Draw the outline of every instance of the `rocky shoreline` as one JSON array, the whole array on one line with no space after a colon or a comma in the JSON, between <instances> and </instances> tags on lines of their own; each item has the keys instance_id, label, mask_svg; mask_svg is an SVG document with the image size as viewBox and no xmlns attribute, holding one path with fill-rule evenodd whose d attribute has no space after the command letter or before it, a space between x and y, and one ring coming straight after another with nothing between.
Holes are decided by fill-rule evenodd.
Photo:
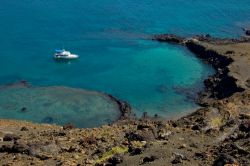
<instances>
[{"instance_id":1,"label":"rocky shoreline","mask_svg":"<svg viewBox=\"0 0 250 166\"><path fill-rule=\"evenodd\" d=\"M176 44L180 44L186 47L189 51L193 52L196 56L208 63L212 65L216 72L214 75L209 77L208 79L204 80L205 90L200 94L200 98L198 104L204 106L205 103L207 103L206 98L221 99L228 97L232 95L237 92L243 92L246 86L244 86L237 84L237 79L229 74L230 70L228 66L235 61L232 57L236 53L232 50L225 50L225 52L221 53L214 49L210 48L205 44L220 45L228 45L233 44L231 45L242 43L250 43L250 38L246 38L244 37L240 39L221 39L213 38L209 35L195 36L191 38L185 38L170 34L164 34L162 35L155 35L152 40L158 40L156 41L171 43ZM247 80L242 80L248 83L250 78L248 76ZM249 68L245 69L248 70Z\"/></svg>"},{"instance_id":2,"label":"rocky shoreline","mask_svg":"<svg viewBox=\"0 0 250 166\"><path fill-rule=\"evenodd\" d=\"M209 35L186 38L166 34L153 36L153 40L176 44L181 44L207 63L211 64L215 68L216 73L204 81L206 87L204 91L199 94L199 102L202 108L188 115L177 120L164 121L157 118L149 118L145 115L140 119L129 118L131 114L131 109L129 105L115 99L123 113L123 117L117 122L113 124L91 129L78 129L71 125L67 125L62 127L58 126L42 124L34 124L26 122L5 120L0 120L0 165L13 165L17 163L21 165L154 165L158 166L175 165L212 165L219 166L228 164L235 165L250 165L250 77L249 73L250 69L250 43L248 38L236 39L219 39L213 38Z\"/></svg>"},{"instance_id":3,"label":"rocky shoreline","mask_svg":"<svg viewBox=\"0 0 250 166\"><path fill-rule=\"evenodd\" d=\"M119 116L119 120L124 120L132 118L136 117L135 116L132 111L132 109L129 103L126 102L118 99L115 97L109 94L105 94L108 96L109 96L110 99L116 103L117 103L118 106L121 113L120 118Z\"/></svg>"}]
</instances>

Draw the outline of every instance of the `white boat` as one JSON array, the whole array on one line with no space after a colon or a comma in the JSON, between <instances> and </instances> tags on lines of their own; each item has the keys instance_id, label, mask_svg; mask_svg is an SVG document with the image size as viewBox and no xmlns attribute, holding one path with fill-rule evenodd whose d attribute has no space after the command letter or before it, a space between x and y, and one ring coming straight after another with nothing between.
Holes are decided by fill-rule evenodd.
<instances>
[{"instance_id":1,"label":"white boat","mask_svg":"<svg viewBox=\"0 0 250 166\"><path fill-rule=\"evenodd\" d=\"M60 50L55 50L54 58L57 59L75 59L79 58L79 55L73 54L71 52L67 51L64 49Z\"/></svg>"}]
</instances>

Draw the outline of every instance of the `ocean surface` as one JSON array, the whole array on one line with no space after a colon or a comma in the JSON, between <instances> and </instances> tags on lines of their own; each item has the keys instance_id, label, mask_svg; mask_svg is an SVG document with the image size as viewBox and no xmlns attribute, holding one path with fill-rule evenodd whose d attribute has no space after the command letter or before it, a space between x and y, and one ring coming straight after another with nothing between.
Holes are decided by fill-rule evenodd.
<instances>
[{"instance_id":1,"label":"ocean surface","mask_svg":"<svg viewBox=\"0 0 250 166\"><path fill-rule=\"evenodd\" d=\"M208 34L218 37L238 37L243 34L241 28L250 26L250 0L212 0L208 1L202 0L107 0L11 0L0 0L0 81L1 85L22 80L26 80L36 87L63 86L98 91L110 94L131 104L135 113L139 116L146 110L150 116L156 114L168 118L193 110L198 107L189 97L203 88L203 79L213 73L213 69L198 59L184 47L148 40L152 34L165 33L172 33L185 36L191 36L197 34ZM53 60L54 49L64 48L81 56L78 60L65 63L59 63ZM8 116L4 113L0 114L1 118L19 118L19 108L15 108ZM37 103L29 101L22 105L26 108L35 108ZM45 117L38 119L32 118L28 112L23 119L39 122ZM20 101L14 101L16 98L9 98L13 105L19 105ZM96 106L97 111L93 113L104 111ZM72 109L72 115L76 115L76 109ZM101 124L93 121L91 126ZM5 101L7 102L8 93L4 92L6 96ZM63 102L73 102L69 98ZM54 110L59 116L61 111ZM5 102L0 102L2 109ZM43 107L39 110L47 109Z\"/></svg>"}]
</instances>

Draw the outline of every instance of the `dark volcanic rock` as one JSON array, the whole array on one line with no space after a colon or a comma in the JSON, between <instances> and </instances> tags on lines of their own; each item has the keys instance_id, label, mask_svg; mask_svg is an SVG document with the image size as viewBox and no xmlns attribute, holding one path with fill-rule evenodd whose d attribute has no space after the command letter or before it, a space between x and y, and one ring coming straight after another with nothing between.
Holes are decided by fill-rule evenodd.
<instances>
[{"instance_id":1,"label":"dark volcanic rock","mask_svg":"<svg viewBox=\"0 0 250 166\"><path fill-rule=\"evenodd\" d=\"M123 157L120 155L115 155L109 159L108 162L114 166L118 164L123 162Z\"/></svg>"},{"instance_id":2,"label":"dark volcanic rock","mask_svg":"<svg viewBox=\"0 0 250 166\"><path fill-rule=\"evenodd\" d=\"M137 155L142 154L143 150L143 148L133 147L134 146L129 146L128 152L132 155Z\"/></svg>"},{"instance_id":3,"label":"dark volcanic rock","mask_svg":"<svg viewBox=\"0 0 250 166\"><path fill-rule=\"evenodd\" d=\"M12 149L13 145L9 144L5 145L0 146L0 152L4 152L11 153L12 151Z\"/></svg>"},{"instance_id":4,"label":"dark volcanic rock","mask_svg":"<svg viewBox=\"0 0 250 166\"><path fill-rule=\"evenodd\" d=\"M11 141L20 139L20 137L14 134L7 134L3 137L3 141Z\"/></svg>"},{"instance_id":5,"label":"dark volcanic rock","mask_svg":"<svg viewBox=\"0 0 250 166\"><path fill-rule=\"evenodd\" d=\"M144 140L143 136L142 136L138 134L133 132L128 132L130 133L126 133L125 137L129 140L127 141L144 141Z\"/></svg>"},{"instance_id":6,"label":"dark volcanic rock","mask_svg":"<svg viewBox=\"0 0 250 166\"><path fill-rule=\"evenodd\" d=\"M193 126L190 128L193 130L201 130L201 127L197 124Z\"/></svg>"},{"instance_id":7,"label":"dark volcanic rock","mask_svg":"<svg viewBox=\"0 0 250 166\"><path fill-rule=\"evenodd\" d=\"M67 135L65 131L53 131L51 132L45 132L41 133L41 136L54 136L52 137L66 136Z\"/></svg>"},{"instance_id":8,"label":"dark volcanic rock","mask_svg":"<svg viewBox=\"0 0 250 166\"><path fill-rule=\"evenodd\" d=\"M185 156L182 154L178 153L174 153L175 157L173 161L172 160L172 164L176 164L181 163L184 161L182 160L187 160L186 156Z\"/></svg>"},{"instance_id":9,"label":"dark volcanic rock","mask_svg":"<svg viewBox=\"0 0 250 166\"><path fill-rule=\"evenodd\" d=\"M237 86L236 83L236 79L227 75L222 76L224 77L220 77L220 80L215 87L214 90L215 91L214 96L220 99L224 99L223 98L229 97L236 92L240 92L244 91L244 89Z\"/></svg>"},{"instance_id":10,"label":"dark volcanic rock","mask_svg":"<svg viewBox=\"0 0 250 166\"><path fill-rule=\"evenodd\" d=\"M232 51L226 51L226 54L234 54L236 52Z\"/></svg>"},{"instance_id":11,"label":"dark volcanic rock","mask_svg":"<svg viewBox=\"0 0 250 166\"><path fill-rule=\"evenodd\" d=\"M250 29L244 29L246 35L249 36L250 36Z\"/></svg>"},{"instance_id":12,"label":"dark volcanic rock","mask_svg":"<svg viewBox=\"0 0 250 166\"><path fill-rule=\"evenodd\" d=\"M250 132L250 120L243 120L239 126L239 130L245 132Z\"/></svg>"},{"instance_id":13,"label":"dark volcanic rock","mask_svg":"<svg viewBox=\"0 0 250 166\"><path fill-rule=\"evenodd\" d=\"M246 35L250 36L250 30L246 30L245 34L246 32Z\"/></svg>"},{"instance_id":14,"label":"dark volcanic rock","mask_svg":"<svg viewBox=\"0 0 250 166\"><path fill-rule=\"evenodd\" d=\"M157 133L153 131L155 130L153 129L146 129L148 130L144 129L146 130L141 130L136 132L132 132L126 133L125 137L129 140L127 141L151 141L155 140Z\"/></svg>"},{"instance_id":15,"label":"dark volcanic rock","mask_svg":"<svg viewBox=\"0 0 250 166\"><path fill-rule=\"evenodd\" d=\"M20 140L17 141L16 140L12 148L12 151L16 153L28 153L29 149L29 146L24 142Z\"/></svg>"},{"instance_id":16,"label":"dark volcanic rock","mask_svg":"<svg viewBox=\"0 0 250 166\"><path fill-rule=\"evenodd\" d=\"M227 68L228 65L234 61L230 58L226 57L212 50L209 50L205 47L197 43L192 41L187 41L186 44L187 48L201 58L213 65L213 66L217 71L217 73L213 76L205 80L204 83L206 87L206 91L210 93L212 93L212 97L216 98L221 99L228 97L229 97L236 92L240 92L244 91L244 89L237 86L236 81L233 77L229 76L228 75L228 71L229 72Z\"/></svg>"},{"instance_id":17,"label":"dark volcanic rock","mask_svg":"<svg viewBox=\"0 0 250 166\"><path fill-rule=\"evenodd\" d=\"M187 48L198 56L202 59L206 60L207 61L213 65L216 69L221 68L227 67L233 60L224 56L223 56L219 54L213 50L209 50L205 47L201 45L198 43L192 41L188 41L186 44Z\"/></svg>"},{"instance_id":18,"label":"dark volcanic rock","mask_svg":"<svg viewBox=\"0 0 250 166\"><path fill-rule=\"evenodd\" d=\"M16 153L23 153L28 154L29 148L29 146L24 142L20 140L18 140L13 143L15 144L11 144L3 145L0 147L0 152Z\"/></svg>"},{"instance_id":19,"label":"dark volcanic rock","mask_svg":"<svg viewBox=\"0 0 250 166\"><path fill-rule=\"evenodd\" d=\"M146 123L142 123L137 125L137 130L141 130L150 128L151 126Z\"/></svg>"},{"instance_id":20,"label":"dark volcanic rock","mask_svg":"<svg viewBox=\"0 0 250 166\"><path fill-rule=\"evenodd\" d=\"M170 34L160 34L162 35L157 35L153 36L153 40L156 40L162 42L166 42L180 44L184 42L185 38L180 37L176 35Z\"/></svg>"},{"instance_id":21,"label":"dark volcanic rock","mask_svg":"<svg viewBox=\"0 0 250 166\"><path fill-rule=\"evenodd\" d=\"M194 156L194 158L199 160L203 160L208 156L204 153L202 153L196 152Z\"/></svg>"},{"instance_id":22,"label":"dark volcanic rock","mask_svg":"<svg viewBox=\"0 0 250 166\"><path fill-rule=\"evenodd\" d=\"M108 94L107 94L111 100L112 100L118 104L120 112L121 112L120 119L121 120L128 119L132 117L133 116L132 113L132 109L130 105L129 104L129 103L119 100L113 96Z\"/></svg>"},{"instance_id":23,"label":"dark volcanic rock","mask_svg":"<svg viewBox=\"0 0 250 166\"><path fill-rule=\"evenodd\" d=\"M237 161L232 157L228 155L223 154L221 155L214 161L213 166L223 166L227 164L236 164L237 166Z\"/></svg>"},{"instance_id":24,"label":"dark volcanic rock","mask_svg":"<svg viewBox=\"0 0 250 166\"><path fill-rule=\"evenodd\" d=\"M63 126L64 131L65 130L70 130L74 128L75 128L74 124L70 123L66 124Z\"/></svg>"},{"instance_id":25,"label":"dark volcanic rock","mask_svg":"<svg viewBox=\"0 0 250 166\"><path fill-rule=\"evenodd\" d=\"M97 143L97 139L94 137L86 137L88 138L81 139L77 142L79 142L79 145L81 145L85 147L87 147L89 145L96 144Z\"/></svg>"},{"instance_id":26,"label":"dark volcanic rock","mask_svg":"<svg viewBox=\"0 0 250 166\"><path fill-rule=\"evenodd\" d=\"M151 157L147 157L143 158L143 163L152 162L156 160L158 158L155 156L149 156Z\"/></svg>"},{"instance_id":27,"label":"dark volcanic rock","mask_svg":"<svg viewBox=\"0 0 250 166\"><path fill-rule=\"evenodd\" d=\"M250 88L250 77L248 80L247 78L246 85L246 86Z\"/></svg>"},{"instance_id":28,"label":"dark volcanic rock","mask_svg":"<svg viewBox=\"0 0 250 166\"><path fill-rule=\"evenodd\" d=\"M175 164L182 163L182 160L180 156L176 156L174 160L173 159L172 164Z\"/></svg>"},{"instance_id":29,"label":"dark volcanic rock","mask_svg":"<svg viewBox=\"0 0 250 166\"><path fill-rule=\"evenodd\" d=\"M24 127L21 128L20 131L28 131L28 128L24 126Z\"/></svg>"}]
</instances>

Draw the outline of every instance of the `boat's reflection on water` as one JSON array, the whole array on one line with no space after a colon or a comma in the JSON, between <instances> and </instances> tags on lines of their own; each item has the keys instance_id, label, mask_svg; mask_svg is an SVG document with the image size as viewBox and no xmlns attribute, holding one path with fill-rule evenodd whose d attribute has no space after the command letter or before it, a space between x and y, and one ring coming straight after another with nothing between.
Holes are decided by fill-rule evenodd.
<instances>
[{"instance_id":1,"label":"boat's reflection on water","mask_svg":"<svg viewBox=\"0 0 250 166\"><path fill-rule=\"evenodd\" d=\"M58 59L54 58L55 63L62 64L70 64L75 63L79 60L77 59Z\"/></svg>"}]
</instances>

